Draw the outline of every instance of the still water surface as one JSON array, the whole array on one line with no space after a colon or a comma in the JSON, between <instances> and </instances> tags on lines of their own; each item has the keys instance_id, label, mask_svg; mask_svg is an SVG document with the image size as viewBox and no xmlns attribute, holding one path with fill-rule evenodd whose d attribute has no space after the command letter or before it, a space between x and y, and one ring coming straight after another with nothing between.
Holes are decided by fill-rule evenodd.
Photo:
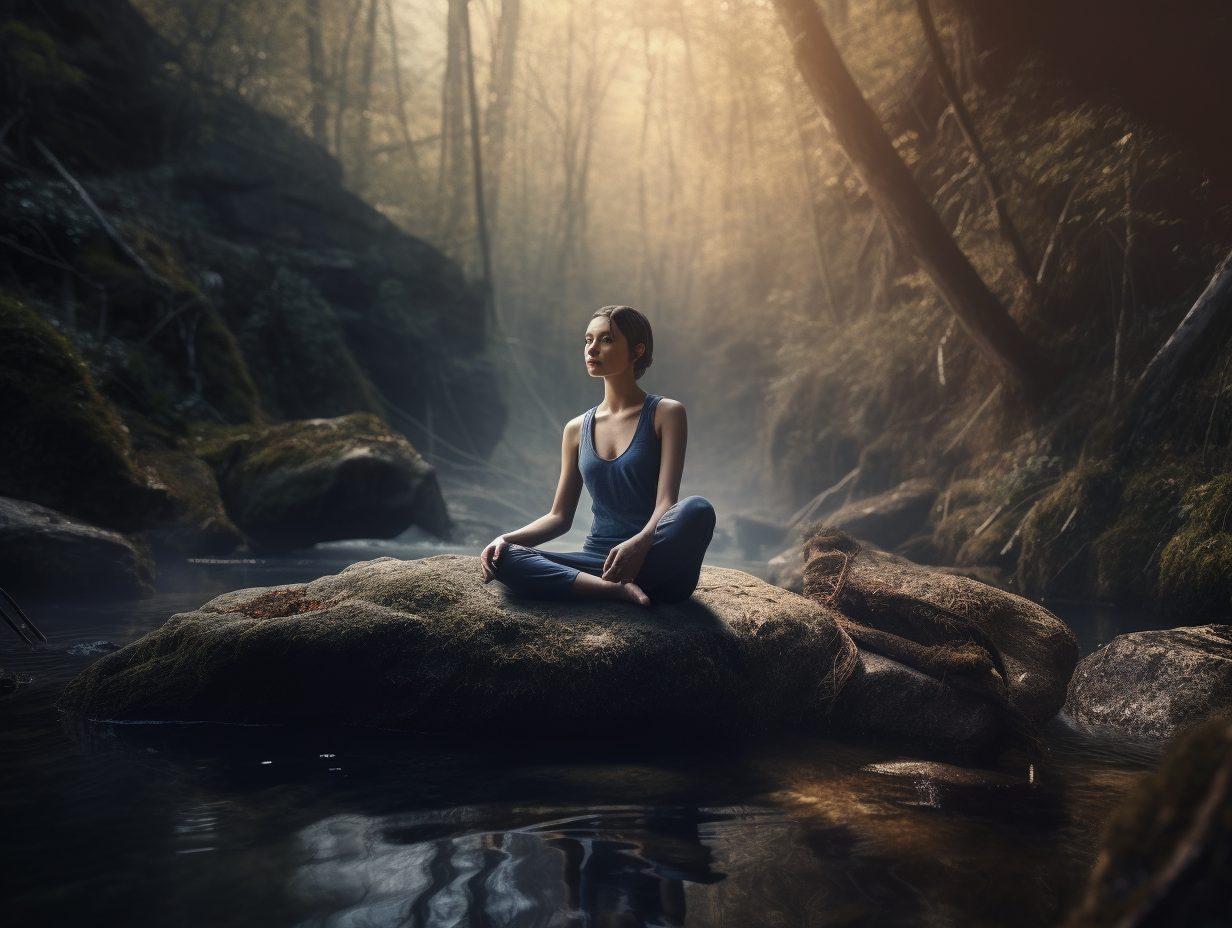
<instances>
[{"instance_id":1,"label":"still water surface","mask_svg":"<svg viewBox=\"0 0 1232 928\"><path fill-rule=\"evenodd\" d=\"M830 926L1043 926L1057 923L1082 889L1104 818L1156 757L1156 747L1092 737L1054 721L1034 788L949 789L930 780L890 777L864 768L905 755L892 747L854 746L800 737L724 743L614 741L600 731L562 732L556 741L487 741L375 730L194 725L65 725L53 705L66 682L112 645L123 645L225 590L307 580L371 556L419 557L451 549L394 543L325 545L304 559L185 565L153 598L120 603L31 601L26 608L52 645L33 650L0 628L0 667L21 680L16 693L0 701L0 806L3 864L0 909L10 925L237 926ZM1075 628L1086 652L1124 630L1147 626L1150 619L1099 609L1054 606Z\"/></svg>"}]
</instances>

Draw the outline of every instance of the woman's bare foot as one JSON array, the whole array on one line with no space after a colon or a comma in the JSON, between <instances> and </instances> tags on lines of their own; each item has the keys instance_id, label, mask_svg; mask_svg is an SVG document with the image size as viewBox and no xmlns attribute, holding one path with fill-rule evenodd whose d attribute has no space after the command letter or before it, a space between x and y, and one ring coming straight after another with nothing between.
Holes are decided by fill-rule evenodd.
<instances>
[{"instance_id":1,"label":"woman's bare foot","mask_svg":"<svg viewBox=\"0 0 1232 928\"><path fill-rule=\"evenodd\" d=\"M631 581L617 584L620 590L618 598L627 600L643 607L650 607L651 601L642 589L635 583Z\"/></svg>"},{"instance_id":2,"label":"woman's bare foot","mask_svg":"<svg viewBox=\"0 0 1232 928\"><path fill-rule=\"evenodd\" d=\"M577 596L625 601L644 607L652 605L650 599L635 582L613 582L579 571L572 586L572 590Z\"/></svg>"}]
</instances>

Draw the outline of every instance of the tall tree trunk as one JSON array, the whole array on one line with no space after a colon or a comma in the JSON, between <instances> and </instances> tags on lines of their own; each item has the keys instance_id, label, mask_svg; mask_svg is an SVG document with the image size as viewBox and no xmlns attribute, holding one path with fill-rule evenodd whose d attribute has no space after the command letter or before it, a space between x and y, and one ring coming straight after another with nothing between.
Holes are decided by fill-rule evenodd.
<instances>
[{"instance_id":1,"label":"tall tree trunk","mask_svg":"<svg viewBox=\"0 0 1232 928\"><path fill-rule=\"evenodd\" d=\"M355 167L353 177L354 188L361 191L366 187L370 153L371 113L370 108L376 49L378 0L369 0L368 11L365 28L365 37L360 79L359 115L360 119L354 153Z\"/></svg>"},{"instance_id":2,"label":"tall tree trunk","mask_svg":"<svg viewBox=\"0 0 1232 928\"><path fill-rule=\"evenodd\" d=\"M488 100L484 122L484 133L487 145L487 169L486 180L488 215L491 226L495 228L499 220L499 204L502 168L505 155L508 114L513 92L517 46L520 27L521 0L502 0L488 88Z\"/></svg>"},{"instance_id":3,"label":"tall tree trunk","mask_svg":"<svg viewBox=\"0 0 1232 928\"><path fill-rule=\"evenodd\" d=\"M347 22L347 26L340 54L338 73L338 99L335 117L334 144L334 155L345 171L344 157L345 115L349 107L349 54L354 35L355 26L364 0L354 0Z\"/></svg>"},{"instance_id":4,"label":"tall tree trunk","mask_svg":"<svg viewBox=\"0 0 1232 928\"><path fill-rule=\"evenodd\" d=\"M1052 382L1050 366L1040 347L1025 336L958 247L900 159L882 125L848 72L813 0L774 0L799 68L832 131L894 235L926 271L980 350L999 370L1011 386L1035 398L1045 393Z\"/></svg>"},{"instance_id":5,"label":"tall tree trunk","mask_svg":"<svg viewBox=\"0 0 1232 928\"><path fill-rule=\"evenodd\" d=\"M411 136L408 118L406 114L405 99L402 81L401 59L392 0L386 0L386 12L389 25L390 48L397 113L406 152L417 181L423 179L415 144Z\"/></svg>"},{"instance_id":6,"label":"tall tree trunk","mask_svg":"<svg viewBox=\"0 0 1232 928\"><path fill-rule=\"evenodd\" d=\"M466 137L463 16L466 16L466 0L448 0L446 63L442 89L441 132L441 147L438 184L438 198L441 205L440 224L440 237L449 244L456 238L463 223L467 204L467 170Z\"/></svg>"},{"instance_id":7,"label":"tall tree trunk","mask_svg":"<svg viewBox=\"0 0 1232 928\"><path fill-rule=\"evenodd\" d=\"M929 6L929 0L917 0L917 8L927 43L945 95L953 109L958 124L968 146L975 157L994 209L1001 235L1013 252L1021 286L1037 308L1042 304L1036 280L1036 268L1017 229L1009 215L1006 199L979 138L973 120L947 61Z\"/></svg>"},{"instance_id":8,"label":"tall tree trunk","mask_svg":"<svg viewBox=\"0 0 1232 928\"><path fill-rule=\"evenodd\" d=\"M308 71L311 98L310 125L313 139L323 147L328 147L328 111L326 99L328 91L321 31L321 9L320 0L305 0L305 20L308 60Z\"/></svg>"},{"instance_id":9,"label":"tall tree trunk","mask_svg":"<svg viewBox=\"0 0 1232 928\"><path fill-rule=\"evenodd\" d=\"M480 250L485 296L485 314L495 320L496 306L487 217L485 207L483 167L479 110L475 82L475 72L469 14L469 2L467 2L462 20L466 61L466 72L472 148L473 182L473 194L475 203L477 235Z\"/></svg>"}]
</instances>

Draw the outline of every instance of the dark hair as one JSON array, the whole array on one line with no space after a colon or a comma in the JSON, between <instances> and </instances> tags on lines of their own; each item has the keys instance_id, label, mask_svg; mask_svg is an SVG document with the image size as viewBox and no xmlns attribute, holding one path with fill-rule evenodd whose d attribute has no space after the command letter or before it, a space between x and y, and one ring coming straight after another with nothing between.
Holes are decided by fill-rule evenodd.
<instances>
[{"instance_id":1,"label":"dark hair","mask_svg":"<svg viewBox=\"0 0 1232 928\"><path fill-rule=\"evenodd\" d=\"M631 357L636 345L641 344L645 346L644 352L634 363L634 379L639 379L651 365L653 360L653 336L650 322L644 314L632 307L623 305L612 305L603 307L594 313L592 318L607 317L625 337L629 345Z\"/></svg>"}]
</instances>

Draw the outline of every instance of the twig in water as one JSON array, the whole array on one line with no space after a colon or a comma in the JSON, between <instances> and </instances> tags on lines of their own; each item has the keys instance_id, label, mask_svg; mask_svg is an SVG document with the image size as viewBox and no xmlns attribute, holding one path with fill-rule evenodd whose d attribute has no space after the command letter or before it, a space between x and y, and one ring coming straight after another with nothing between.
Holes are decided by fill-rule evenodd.
<instances>
[{"instance_id":1,"label":"twig in water","mask_svg":"<svg viewBox=\"0 0 1232 928\"><path fill-rule=\"evenodd\" d=\"M1079 506L1076 505L1071 511L1058 533L1058 536L1066 531L1076 516L1079 510Z\"/></svg>"}]
</instances>

